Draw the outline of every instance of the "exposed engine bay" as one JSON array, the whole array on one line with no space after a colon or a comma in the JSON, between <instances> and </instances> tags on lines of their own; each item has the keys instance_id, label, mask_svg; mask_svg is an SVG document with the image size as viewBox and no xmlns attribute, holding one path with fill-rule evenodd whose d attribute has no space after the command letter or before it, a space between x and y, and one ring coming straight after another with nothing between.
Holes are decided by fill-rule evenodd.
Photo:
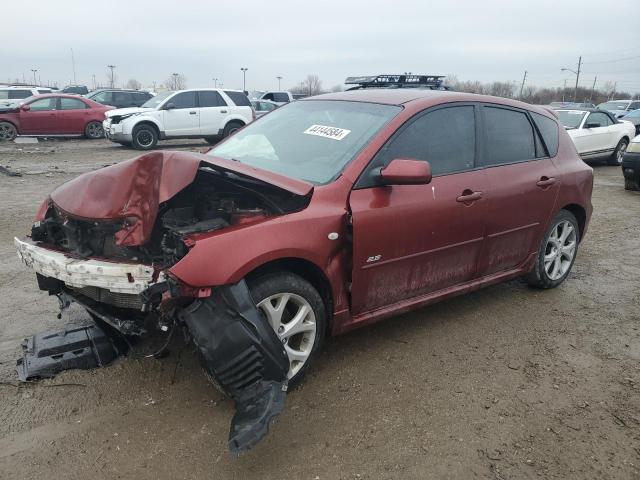
<instances>
[{"instance_id":1,"label":"exposed engine bay","mask_svg":"<svg viewBox=\"0 0 640 480\"><path fill-rule=\"evenodd\" d=\"M104 220L87 220L74 218L52 204L44 220L34 224L31 234L32 240L43 243L79 258L99 257L107 259L140 262L162 269L170 267L189 251L183 239L189 235L214 231L233 226L261 220L271 216L290 212L304 207L307 199L299 197L265 183L224 172L220 172L210 167L201 167L194 181L170 200L160 204L150 241L143 245L131 247L117 244L116 233L126 227L128 219Z\"/></svg>"}]
</instances>

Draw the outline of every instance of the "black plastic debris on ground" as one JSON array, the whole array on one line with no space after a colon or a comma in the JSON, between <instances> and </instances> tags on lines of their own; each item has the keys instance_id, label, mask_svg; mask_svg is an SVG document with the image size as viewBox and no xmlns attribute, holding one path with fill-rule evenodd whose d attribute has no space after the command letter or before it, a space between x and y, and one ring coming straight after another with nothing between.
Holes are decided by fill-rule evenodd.
<instances>
[{"instance_id":1,"label":"black plastic debris on ground","mask_svg":"<svg viewBox=\"0 0 640 480\"><path fill-rule=\"evenodd\" d=\"M40 333L24 340L22 344L23 352L23 358L17 360L16 369L20 380L24 382L40 378L49 378L64 370L71 369L88 369L105 366L118 357L120 353L109 336L101 329L96 324L80 327L69 327L62 331Z\"/></svg>"}]
</instances>

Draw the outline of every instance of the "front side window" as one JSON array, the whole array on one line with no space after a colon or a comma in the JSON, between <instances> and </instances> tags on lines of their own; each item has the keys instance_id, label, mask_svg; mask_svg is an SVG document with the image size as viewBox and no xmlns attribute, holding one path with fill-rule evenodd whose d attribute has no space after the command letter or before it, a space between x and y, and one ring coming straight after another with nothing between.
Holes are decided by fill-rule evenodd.
<instances>
[{"instance_id":1,"label":"front side window","mask_svg":"<svg viewBox=\"0 0 640 480\"><path fill-rule=\"evenodd\" d=\"M37 100L29 104L30 111L34 112L41 111L50 111L56 109L56 97L51 97Z\"/></svg>"},{"instance_id":2,"label":"front side window","mask_svg":"<svg viewBox=\"0 0 640 480\"><path fill-rule=\"evenodd\" d=\"M191 91L189 92L183 92L176 95L169 100L169 103L173 103L175 109L181 109L196 108L196 91Z\"/></svg>"},{"instance_id":3,"label":"front side window","mask_svg":"<svg viewBox=\"0 0 640 480\"><path fill-rule=\"evenodd\" d=\"M433 176L465 171L474 168L475 154L475 118L473 106L454 106L440 109L430 112L412 121L395 136L380 152L374 161L376 165L383 166L395 159L402 158L429 161Z\"/></svg>"},{"instance_id":4,"label":"front side window","mask_svg":"<svg viewBox=\"0 0 640 480\"><path fill-rule=\"evenodd\" d=\"M594 113L590 113L585 123L585 128L592 128L605 127L612 124L611 119L606 114L599 112Z\"/></svg>"},{"instance_id":5,"label":"front side window","mask_svg":"<svg viewBox=\"0 0 640 480\"><path fill-rule=\"evenodd\" d=\"M317 184L324 184L336 179L345 167L391 119L401 111L400 106L344 101L303 101L288 104L261 119L259 122L251 123L211 150L209 155L237 161L258 168Z\"/></svg>"},{"instance_id":6,"label":"front side window","mask_svg":"<svg viewBox=\"0 0 640 480\"><path fill-rule=\"evenodd\" d=\"M69 110L86 109L87 107L85 103L78 99L72 98L60 98L60 110Z\"/></svg>"},{"instance_id":7,"label":"front side window","mask_svg":"<svg viewBox=\"0 0 640 480\"><path fill-rule=\"evenodd\" d=\"M227 104L219 93L215 91L198 91L199 103L199 107L219 107L226 106Z\"/></svg>"},{"instance_id":8,"label":"front side window","mask_svg":"<svg viewBox=\"0 0 640 480\"><path fill-rule=\"evenodd\" d=\"M89 98L92 100L99 103L108 105L112 100L111 98L112 94L111 92L104 91L96 94Z\"/></svg>"}]
</instances>

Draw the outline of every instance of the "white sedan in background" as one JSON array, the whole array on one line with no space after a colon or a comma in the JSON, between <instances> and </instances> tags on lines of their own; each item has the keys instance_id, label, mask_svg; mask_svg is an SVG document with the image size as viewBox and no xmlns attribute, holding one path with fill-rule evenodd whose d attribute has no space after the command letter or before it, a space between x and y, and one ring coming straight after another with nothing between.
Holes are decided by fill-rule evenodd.
<instances>
[{"instance_id":1,"label":"white sedan in background","mask_svg":"<svg viewBox=\"0 0 640 480\"><path fill-rule=\"evenodd\" d=\"M573 141L579 154L583 160L606 158L608 165L621 165L623 156L630 141L635 135L635 126L630 122L617 120L610 112L602 110L586 108L582 109L564 109L556 110L560 123L566 128L569 135Z\"/></svg>"}]
</instances>

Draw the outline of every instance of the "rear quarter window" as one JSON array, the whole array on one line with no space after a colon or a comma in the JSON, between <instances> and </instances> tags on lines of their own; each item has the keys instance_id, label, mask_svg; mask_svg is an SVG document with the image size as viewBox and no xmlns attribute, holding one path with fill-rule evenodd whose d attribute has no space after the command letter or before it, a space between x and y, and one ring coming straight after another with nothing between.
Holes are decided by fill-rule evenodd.
<instances>
[{"instance_id":1,"label":"rear quarter window","mask_svg":"<svg viewBox=\"0 0 640 480\"><path fill-rule=\"evenodd\" d=\"M554 157L557 155L559 139L559 127L557 122L543 115L532 112L530 113L538 129L547 148L550 157Z\"/></svg>"},{"instance_id":2,"label":"rear quarter window","mask_svg":"<svg viewBox=\"0 0 640 480\"><path fill-rule=\"evenodd\" d=\"M243 92L231 91L225 91L225 94L238 106L251 106L251 104L248 98Z\"/></svg>"}]
</instances>

